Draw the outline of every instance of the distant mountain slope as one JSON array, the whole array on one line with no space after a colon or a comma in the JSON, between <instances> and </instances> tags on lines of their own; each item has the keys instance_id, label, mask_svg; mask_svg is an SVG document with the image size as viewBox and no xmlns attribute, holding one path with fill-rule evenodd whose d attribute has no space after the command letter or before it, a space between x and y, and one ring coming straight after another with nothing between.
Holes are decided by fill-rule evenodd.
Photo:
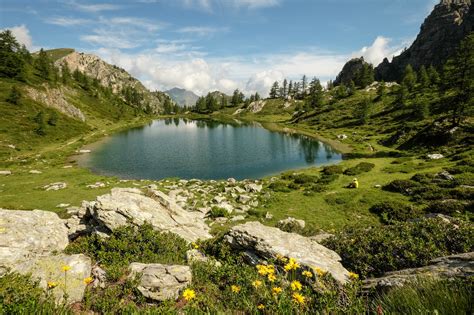
<instances>
[{"instance_id":1,"label":"distant mountain slope","mask_svg":"<svg viewBox=\"0 0 474 315\"><path fill-rule=\"evenodd\" d=\"M162 112L165 99L169 97L162 92L152 93L138 80L133 77L123 69L107 63L95 55L82 53L77 52L73 50L69 53L64 49L58 49L50 51L50 55L65 55L57 59L54 63L56 67L60 67L65 64L72 73L77 70L89 77L97 80L103 86L111 88L112 93L119 95L128 100L141 110L145 110L149 112L158 113Z\"/></svg>"},{"instance_id":2,"label":"distant mountain slope","mask_svg":"<svg viewBox=\"0 0 474 315\"><path fill-rule=\"evenodd\" d=\"M171 89L164 92L165 93L169 95L179 106L194 106L199 97L199 96L194 93L191 91L187 91L187 90L175 87Z\"/></svg>"},{"instance_id":3,"label":"distant mountain slope","mask_svg":"<svg viewBox=\"0 0 474 315\"><path fill-rule=\"evenodd\" d=\"M390 63L386 58L376 69L376 80L392 81L399 80L406 66L410 64L417 70L421 65L430 66L428 65L438 66L442 65L446 60L452 56L459 44L469 33L474 31L474 7L471 0L442 0L425 20L421 27L420 32L411 47L406 50L396 57Z\"/></svg>"}]
</instances>

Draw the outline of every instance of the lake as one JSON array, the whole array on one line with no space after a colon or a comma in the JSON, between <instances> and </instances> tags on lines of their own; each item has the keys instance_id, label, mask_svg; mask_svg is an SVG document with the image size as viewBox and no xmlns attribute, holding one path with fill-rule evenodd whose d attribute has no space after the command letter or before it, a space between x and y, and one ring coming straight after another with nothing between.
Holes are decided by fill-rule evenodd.
<instances>
[{"instance_id":1,"label":"lake","mask_svg":"<svg viewBox=\"0 0 474 315\"><path fill-rule=\"evenodd\" d=\"M173 177L188 179L226 179L232 177L238 179L256 179L288 170L336 163L341 160L341 154L326 144L302 135L273 132L262 127L257 123L224 123L208 120L176 119L157 120L145 126L128 130L109 137L95 146L91 153L81 157L80 164L90 169L96 173L130 179L151 179L156 180Z\"/></svg>"}]
</instances>

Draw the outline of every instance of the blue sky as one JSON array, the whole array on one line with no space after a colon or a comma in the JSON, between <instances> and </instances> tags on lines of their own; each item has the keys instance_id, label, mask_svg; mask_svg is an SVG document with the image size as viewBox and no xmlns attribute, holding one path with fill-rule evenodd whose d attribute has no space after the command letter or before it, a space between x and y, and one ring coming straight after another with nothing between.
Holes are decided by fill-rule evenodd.
<instances>
[{"instance_id":1,"label":"blue sky","mask_svg":"<svg viewBox=\"0 0 474 315\"><path fill-rule=\"evenodd\" d=\"M140 79L151 89L166 89L176 86L192 90L199 94L218 89L228 93L237 88L249 93L258 92L265 94L273 81L285 78L298 79L303 75L316 76L325 81L335 77L345 62L352 57L362 55L369 61L377 65L385 56L390 58L413 41L424 19L438 1L434 0L137 0L133 1L81 0L0 0L0 28L10 28L21 42L26 44L29 49L69 47L98 55L111 63L119 65Z\"/></svg>"}]
</instances>

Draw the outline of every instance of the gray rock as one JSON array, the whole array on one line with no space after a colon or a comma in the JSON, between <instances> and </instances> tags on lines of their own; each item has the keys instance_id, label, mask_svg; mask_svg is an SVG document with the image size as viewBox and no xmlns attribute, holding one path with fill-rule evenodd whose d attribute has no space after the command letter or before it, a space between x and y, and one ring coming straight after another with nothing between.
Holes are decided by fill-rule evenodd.
<instances>
[{"instance_id":1,"label":"gray rock","mask_svg":"<svg viewBox=\"0 0 474 315\"><path fill-rule=\"evenodd\" d=\"M59 204L55 207L60 208L66 208L70 206L70 204L62 203L60 204Z\"/></svg>"},{"instance_id":2,"label":"gray rock","mask_svg":"<svg viewBox=\"0 0 474 315\"><path fill-rule=\"evenodd\" d=\"M299 220L292 217L286 217L288 218L278 221L277 226L279 228L283 230L291 230L294 228L300 229L304 229L305 225L305 221L303 220Z\"/></svg>"},{"instance_id":3,"label":"gray rock","mask_svg":"<svg viewBox=\"0 0 474 315\"><path fill-rule=\"evenodd\" d=\"M47 191L55 191L65 189L67 187L67 183L63 182L56 182L44 186L43 189Z\"/></svg>"},{"instance_id":4,"label":"gray rock","mask_svg":"<svg viewBox=\"0 0 474 315\"><path fill-rule=\"evenodd\" d=\"M213 199L214 202L219 204L225 201L226 199L225 197L221 196L215 196Z\"/></svg>"},{"instance_id":5,"label":"gray rock","mask_svg":"<svg viewBox=\"0 0 474 315\"><path fill-rule=\"evenodd\" d=\"M88 188L94 189L98 188L102 188L106 186L106 184L101 182L96 182L96 183L85 186Z\"/></svg>"},{"instance_id":6,"label":"gray rock","mask_svg":"<svg viewBox=\"0 0 474 315\"><path fill-rule=\"evenodd\" d=\"M273 214L272 214L269 212L267 212L265 216L266 221L267 220L269 220L273 219Z\"/></svg>"},{"instance_id":7,"label":"gray rock","mask_svg":"<svg viewBox=\"0 0 474 315\"><path fill-rule=\"evenodd\" d=\"M235 222L240 221L241 221L245 220L245 216L241 215L237 215L237 216L232 217L231 221Z\"/></svg>"},{"instance_id":8,"label":"gray rock","mask_svg":"<svg viewBox=\"0 0 474 315\"><path fill-rule=\"evenodd\" d=\"M341 258L337 253L319 244L315 241L309 238L293 233L284 232L276 228L265 226L258 222L247 222L247 223L233 227L225 237L225 239L233 248L253 253L257 256L264 260L274 259L279 255L296 259L299 264L308 268L312 268L317 267L328 272L340 283L346 283L348 279L348 272L340 263Z\"/></svg>"},{"instance_id":9,"label":"gray rock","mask_svg":"<svg viewBox=\"0 0 474 315\"><path fill-rule=\"evenodd\" d=\"M363 282L365 291L374 288L381 290L386 290L395 287L400 287L420 277L446 278L450 279L455 278L472 278L474 275L474 252L459 254L437 258L433 260L426 266L418 268L414 268L385 273L382 277L368 279Z\"/></svg>"},{"instance_id":10,"label":"gray rock","mask_svg":"<svg viewBox=\"0 0 474 315\"><path fill-rule=\"evenodd\" d=\"M105 288L106 286L106 282L107 278L106 271L101 268L100 266L96 265L92 267L92 273L94 280L92 284L94 288L100 287L101 288Z\"/></svg>"},{"instance_id":11,"label":"gray rock","mask_svg":"<svg viewBox=\"0 0 474 315\"><path fill-rule=\"evenodd\" d=\"M202 214L198 212L188 212L180 207L170 198L165 194L159 191L151 190L145 196L139 189L131 188L113 188L111 193L97 197L96 201L91 202L86 205L87 209L91 214L95 220L111 230L130 224L135 225L142 225L146 222L152 225L156 230L175 233L190 242L200 239L212 238L209 232L209 228L205 223Z\"/></svg>"},{"instance_id":12,"label":"gray rock","mask_svg":"<svg viewBox=\"0 0 474 315\"><path fill-rule=\"evenodd\" d=\"M431 160L435 160L444 158L445 157L441 154L429 154L428 153L427 158Z\"/></svg>"},{"instance_id":13,"label":"gray rock","mask_svg":"<svg viewBox=\"0 0 474 315\"><path fill-rule=\"evenodd\" d=\"M232 205L227 202L222 202L217 205L218 208L225 209L229 214L233 212L234 211L234 207Z\"/></svg>"},{"instance_id":14,"label":"gray rock","mask_svg":"<svg viewBox=\"0 0 474 315\"><path fill-rule=\"evenodd\" d=\"M68 244L68 231L63 221L55 213L46 211L36 210L30 211L10 210L0 209L0 274L7 269L25 261L33 260L39 256L46 256L55 251L62 251Z\"/></svg>"},{"instance_id":15,"label":"gray rock","mask_svg":"<svg viewBox=\"0 0 474 315\"><path fill-rule=\"evenodd\" d=\"M251 197L247 195L240 195L238 198L238 202L245 204L249 202L251 199Z\"/></svg>"},{"instance_id":16,"label":"gray rock","mask_svg":"<svg viewBox=\"0 0 474 315\"><path fill-rule=\"evenodd\" d=\"M454 176L452 175L447 171L442 171L444 172L441 172L437 174L436 173L436 177L438 177L444 180L448 180L451 181L455 180Z\"/></svg>"},{"instance_id":17,"label":"gray rock","mask_svg":"<svg viewBox=\"0 0 474 315\"><path fill-rule=\"evenodd\" d=\"M248 192L257 192L257 193L261 192L261 191L263 187L264 186L260 185L257 184L252 183L250 184L245 185L245 190Z\"/></svg>"},{"instance_id":18,"label":"gray rock","mask_svg":"<svg viewBox=\"0 0 474 315\"><path fill-rule=\"evenodd\" d=\"M42 172L37 170L30 170L29 173L32 174L42 174Z\"/></svg>"},{"instance_id":19,"label":"gray rock","mask_svg":"<svg viewBox=\"0 0 474 315\"><path fill-rule=\"evenodd\" d=\"M237 180L236 182L236 179L232 178L229 178L228 180L227 178L227 182L230 184L236 184Z\"/></svg>"},{"instance_id":20,"label":"gray rock","mask_svg":"<svg viewBox=\"0 0 474 315\"><path fill-rule=\"evenodd\" d=\"M192 274L189 266L174 265L152 264L132 263L129 268L131 272L128 278L140 277L140 281L137 289L146 297L158 301L164 301L170 299L177 299L181 291L191 283L192 279Z\"/></svg>"},{"instance_id":21,"label":"gray rock","mask_svg":"<svg viewBox=\"0 0 474 315\"><path fill-rule=\"evenodd\" d=\"M86 285L84 279L91 276L91 259L83 254L71 255L67 255L61 254L56 256L39 257L22 263L15 266L12 271L18 272L22 274L31 274L32 278L39 280L39 286L44 289L48 289L48 282L54 282L58 285L54 288L49 290L53 295L57 302L63 302L65 294L67 294L67 303L80 302L83 298ZM62 266L69 266L71 269L64 273Z\"/></svg>"},{"instance_id":22,"label":"gray rock","mask_svg":"<svg viewBox=\"0 0 474 315\"><path fill-rule=\"evenodd\" d=\"M8 170L1 170L0 173L0 175L12 175L12 172Z\"/></svg>"}]
</instances>

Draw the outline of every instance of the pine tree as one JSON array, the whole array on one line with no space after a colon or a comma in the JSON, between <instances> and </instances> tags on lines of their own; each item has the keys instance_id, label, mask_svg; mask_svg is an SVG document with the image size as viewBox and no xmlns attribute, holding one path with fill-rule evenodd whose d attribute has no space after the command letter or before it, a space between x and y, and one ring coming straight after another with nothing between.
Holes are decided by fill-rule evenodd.
<instances>
[{"instance_id":1,"label":"pine tree","mask_svg":"<svg viewBox=\"0 0 474 315\"><path fill-rule=\"evenodd\" d=\"M288 94L288 83L286 77L283 82L282 93L281 97L286 98Z\"/></svg>"},{"instance_id":2,"label":"pine tree","mask_svg":"<svg viewBox=\"0 0 474 315\"><path fill-rule=\"evenodd\" d=\"M407 65L405 69L404 74L402 81L402 85L404 85L409 91L413 91L417 82L417 77L415 72L410 64L408 65Z\"/></svg>"},{"instance_id":3,"label":"pine tree","mask_svg":"<svg viewBox=\"0 0 474 315\"><path fill-rule=\"evenodd\" d=\"M0 77L23 79L23 77L25 62L20 52L21 48L10 30L6 30L1 32L0 33Z\"/></svg>"},{"instance_id":4,"label":"pine tree","mask_svg":"<svg viewBox=\"0 0 474 315\"><path fill-rule=\"evenodd\" d=\"M34 117L34 121L37 125L36 129L35 127L35 131L38 135L42 136L46 134L45 129L44 115L42 111L41 111Z\"/></svg>"},{"instance_id":5,"label":"pine tree","mask_svg":"<svg viewBox=\"0 0 474 315\"><path fill-rule=\"evenodd\" d=\"M70 82L71 78L71 74L69 68L66 63L63 63L61 66L61 76L63 84L67 84L66 85Z\"/></svg>"},{"instance_id":6,"label":"pine tree","mask_svg":"<svg viewBox=\"0 0 474 315\"><path fill-rule=\"evenodd\" d=\"M398 108L402 108L406 106L409 94L409 91L406 85L405 84L401 84L403 85L400 85L399 90L398 88L397 99L396 104Z\"/></svg>"},{"instance_id":7,"label":"pine tree","mask_svg":"<svg viewBox=\"0 0 474 315\"><path fill-rule=\"evenodd\" d=\"M41 77L46 80L51 80L52 68L51 62L46 52L42 49L41 49L38 55L36 62L36 67L39 73L40 77Z\"/></svg>"},{"instance_id":8,"label":"pine tree","mask_svg":"<svg viewBox=\"0 0 474 315\"><path fill-rule=\"evenodd\" d=\"M240 105L244 100L244 95L237 89L236 89L233 94L232 98L231 99L231 105L232 107L236 107Z\"/></svg>"},{"instance_id":9,"label":"pine tree","mask_svg":"<svg viewBox=\"0 0 474 315\"><path fill-rule=\"evenodd\" d=\"M354 95L356 90L356 86L353 80L351 80L349 84L348 91L349 95Z\"/></svg>"},{"instance_id":10,"label":"pine tree","mask_svg":"<svg viewBox=\"0 0 474 315\"><path fill-rule=\"evenodd\" d=\"M414 106L413 110L414 116L418 119L422 120L425 119L429 116L430 112L428 103L422 99L420 98L422 97L417 96L414 101Z\"/></svg>"},{"instance_id":11,"label":"pine tree","mask_svg":"<svg viewBox=\"0 0 474 315\"><path fill-rule=\"evenodd\" d=\"M427 71L430 79L430 83L435 86L439 85L441 80L440 77L440 76L436 68L431 65L428 69Z\"/></svg>"},{"instance_id":12,"label":"pine tree","mask_svg":"<svg viewBox=\"0 0 474 315\"><path fill-rule=\"evenodd\" d=\"M378 98L382 100L384 97L386 93L386 85L384 81L382 80L379 84L377 90L377 94Z\"/></svg>"},{"instance_id":13,"label":"pine tree","mask_svg":"<svg viewBox=\"0 0 474 315\"><path fill-rule=\"evenodd\" d=\"M57 124L58 119L58 115L56 111L53 111L49 117L47 122L48 124L48 125L52 126L56 126Z\"/></svg>"},{"instance_id":14,"label":"pine tree","mask_svg":"<svg viewBox=\"0 0 474 315\"><path fill-rule=\"evenodd\" d=\"M320 80L314 77L310 84L308 104L310 108L315 109L316 109L322 106L324 98L324 95L322 85L320 84Z\"/></svg>"},{"instance_id":15,"label":"pine tree","mask_svg":"<svg viewBox=\"0 0 474 315\"><path fill-rule=\"evenodd\" d=\"M227 97L224 95L222 95L221 102L221 108L226 108L228 105Z\"/></svg>"},{"instance_id":16,"label":"pine tree","mask_svg":"<svg viewBox=\"0 0 474 315\"><path fill-rule=\"evenodd\" d=\"M206 101L204 97L199 97L199 98L196 103L196 111L199 113L205 113L207 110L207 106Z\"/></svg>"},{"instance_id":17,"label":"pine tree","mask_svg":"<svg viewBox=\"0 0 474 315\"><path fill-rule=\"evenodd\" d=\"M288 88L288 95L292 97L294 96L293 91L293 81L290 80Z\"/></svg>"},{"instance_id":18,"label":"pine tree","mask_svg":"<svg viewBox=\"0 0 474 315\"><path fill-rule=\"evenodd\" d=\"M366 97L358 107L356 111L355 115L358 120L360 124L364 125L368 123L370 117L371 107L371 102L370 98Z\"/></svg>"},{"instance_id":19,"label":"pine tree","mask_svg":"<svg viewBox=\"0 0 474 315\"><path fill-rule=\"evenodd\" d=\"M261 99L261 98L258 92L256 92L255 95L255 100L258 101Z\"/></svg>"},{"instance_id":20,"label":"pine tree","mask_svg":"<svg viewBox=\"0 0 474 315\"><path fill-rule=\"evenodd\" d=\"M427 88L431 85L430 78L426 69L424 65L423 64L420 68L419 73L419 80L422 88Z\"/></svg>"},{"instance_id":21,"label":"pine tree","mask_svg":"<svg viewBox=\"0 0 474 315\"><path fill-rule=\"evenodd\" d=\"M372 65L367 63L364 63L362 67L357 73L354 81L356 85L363 89L365 88L373 82L374 82L374 70Z\"/></svg>"},{"instance_id":22,"label":"pine tree","mask_svg":"<svg viewBox=\"0 0 474 315\"><path fill-rule=\"evenodd\" d=\"M274 84L273 84L269 94L270 98L275 99L278 97L279 93L279 85L278 81L275 81Z\"/></svg>"},{"instance_id":23,"label":"pine tree","mask_svg":"<svg viewBox=\"0 0 474 315\"><path fill-rule=\"evenodd\" d=\"M307 79L306 75L303 75L301 85L303 98L305 96L307 87Z\"/></svg>"},{"instance_id":24,"label":"pine tree","mask_svg":"<svg viewBox=\"0 0 474 315\"><path fill-rule=\"evenodd\" d=\"M16 105L19 105L21 97L21 92L16 86L12 86L10 93L6 101L9 103Z\"/></svg>"}]
</instances>

